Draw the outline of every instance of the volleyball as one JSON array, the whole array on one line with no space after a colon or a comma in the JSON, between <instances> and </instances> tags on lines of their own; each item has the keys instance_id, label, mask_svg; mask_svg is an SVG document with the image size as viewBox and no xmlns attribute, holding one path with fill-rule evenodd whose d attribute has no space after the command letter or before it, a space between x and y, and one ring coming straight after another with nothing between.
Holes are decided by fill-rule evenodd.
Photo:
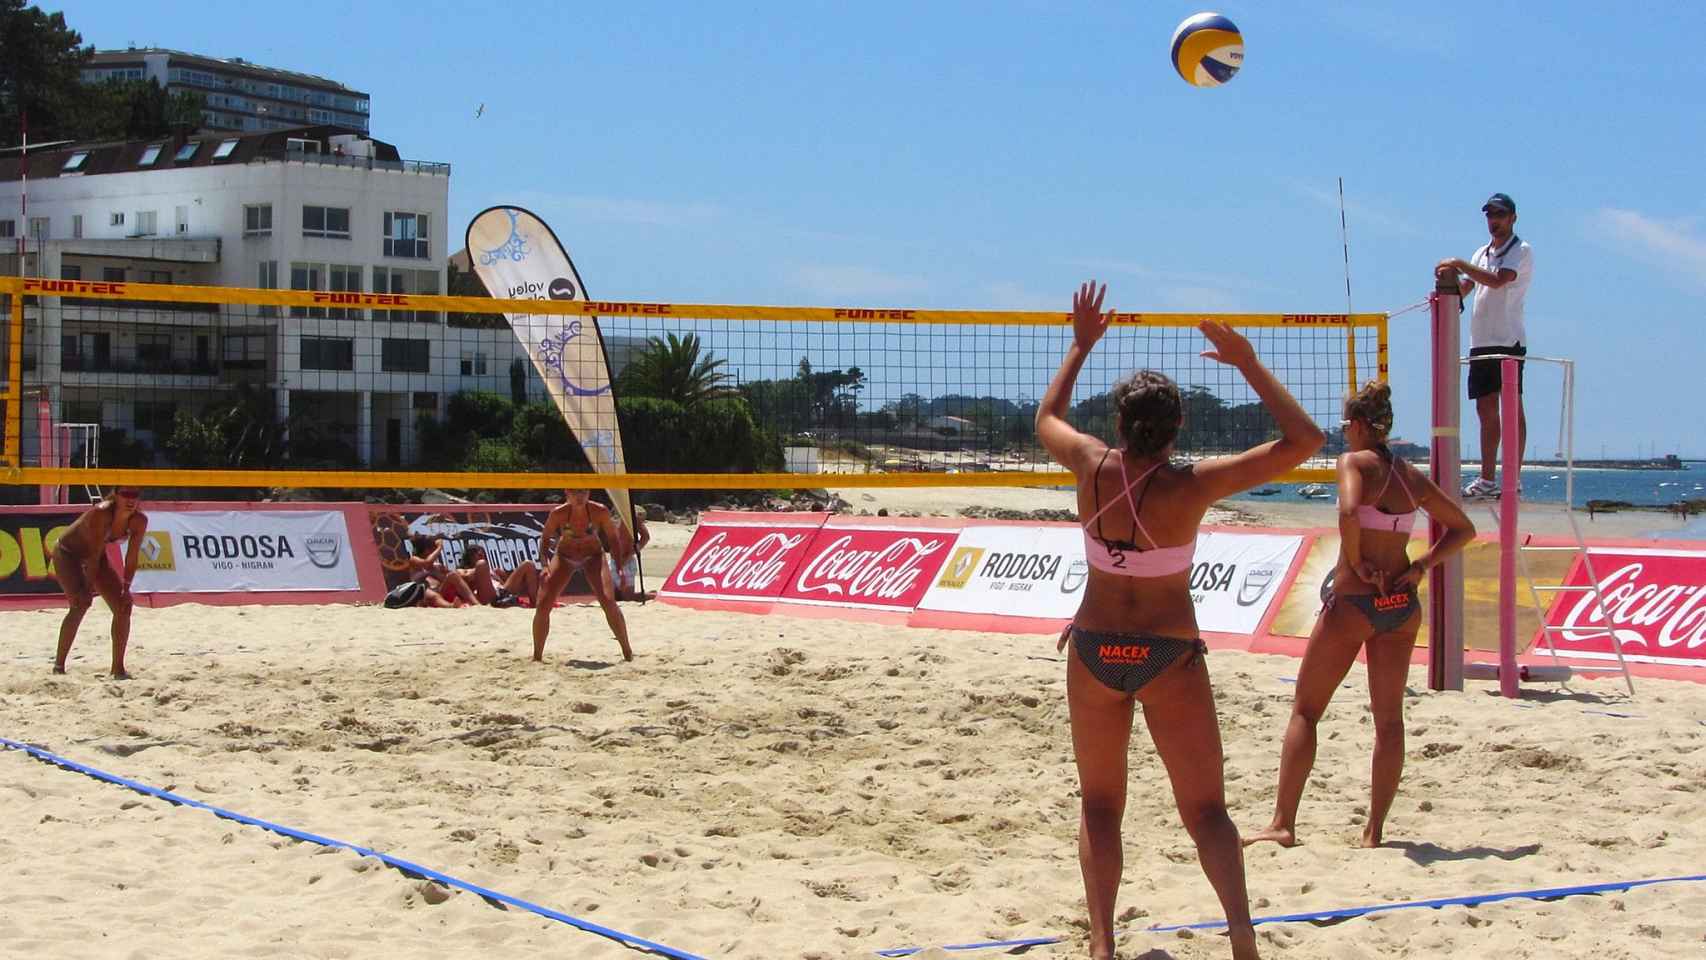
<instances>
[{"instance_id":1,"label":"volleyball","mask_svg":"<svg viewBox=\"0 0 1706 960\"><path fill-rule=\"evenodd\" d=\"M1235 24L1223 15L1211 12L1203 12L1189 17L1178 26L1172 38L1171 55L1176 70L1185 81L1197 87L1215 87L1230 81L1238 72L1244 61L1244 48L1241 34Z\"/></svg>"}]
</instances>

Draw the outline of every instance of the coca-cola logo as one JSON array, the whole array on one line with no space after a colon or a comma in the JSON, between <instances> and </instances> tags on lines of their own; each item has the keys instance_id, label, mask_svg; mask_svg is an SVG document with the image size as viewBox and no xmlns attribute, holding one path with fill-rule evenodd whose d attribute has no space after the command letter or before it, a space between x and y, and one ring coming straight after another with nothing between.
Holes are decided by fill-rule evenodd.
<instances>
[{"instance_id":1,"label":"coca-cola logo","mask_svg":"<svg viewBox=\"0 0 1706 960\"><path fill-rule=\"evenodd\" d=\"M1610 624L1600 613L1593 592L1585 592L1568 609L1560 626L1566 628L1561 637L1567 641L1581 643L1603 635L1609 625L1623 644L1638 643L1651 649L1669 649L1679 647L1691 651L1706 645L1706 583L1666 583L1657 578L1646 579L1647 560L1631 560L1601 579L1600 592L1608 608Z\"/></svg>"},{"instance_id":2,"label":"coca-cola logo","mask_svg":"<svg viewBox=\"0 0 1706 960\"><path fill-rule=\"evenodd\" d=\"M769 532L750 545L730 544L728 531L719 531L704 541L699 548L685 558L675 577L681 586L705 587L721 591L764 592L770 589L787 568L786 555L803 543L809 534L803 533L791 535L778 532Z\"/></svg>"},{"instance_id":3,"label":"coca-cola logo","mask_svg":"<svg viewBox=\"0 0 1706 960\"><path fill-rule=\"evenodd\" d=\"M895 539L877 549L849 549L855 540L852 535L842 535L832 540L806 564L795 584L795 589L802 594L819 593L848 599L869 598L897 601L914 588L924 574L924 561L938 552L951 541L946 539L906 536Z\"/></svg>"}]
</instances>

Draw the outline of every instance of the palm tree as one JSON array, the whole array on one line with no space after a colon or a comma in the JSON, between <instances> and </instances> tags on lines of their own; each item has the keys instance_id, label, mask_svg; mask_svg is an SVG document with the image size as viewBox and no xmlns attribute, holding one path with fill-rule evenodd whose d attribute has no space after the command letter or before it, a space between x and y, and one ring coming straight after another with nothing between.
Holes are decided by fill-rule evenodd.
<instances>
[{"instance_id":1,"label":"palm tree","mask_svg":"<svg viewBox=\"0 0 1706 960\"><path fill-rule=\"evenodd\" d=\"M708 400L731 395L735 391L728 385L731 375L719 369L728 361L701 353L701 342L697 334L688 334L684 338L671 333L666 338L650 337L645 349L635 356L619 378L618 390L626 396L647 396L672 401L687 409Z\"/></svg>"}]
</instances>

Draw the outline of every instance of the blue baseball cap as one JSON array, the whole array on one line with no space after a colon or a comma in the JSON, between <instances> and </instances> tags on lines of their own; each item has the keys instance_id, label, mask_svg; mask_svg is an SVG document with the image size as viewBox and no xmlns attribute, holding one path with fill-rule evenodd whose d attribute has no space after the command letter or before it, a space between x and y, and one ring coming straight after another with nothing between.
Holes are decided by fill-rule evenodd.
<instances>
[{"instance_id":1,"label":"blue baseball cap","mask_svg":"<svg viewBox=\"0 0 1706 960\"><path fill-rule=\"evenodd\" d=\"M1514 200L1506 193L1495 193L1485 202L1482 208L1483 212L1487 212L1496 209L1512 214L1516 214L1516 206Z\"/></svg>"}]
</instances>

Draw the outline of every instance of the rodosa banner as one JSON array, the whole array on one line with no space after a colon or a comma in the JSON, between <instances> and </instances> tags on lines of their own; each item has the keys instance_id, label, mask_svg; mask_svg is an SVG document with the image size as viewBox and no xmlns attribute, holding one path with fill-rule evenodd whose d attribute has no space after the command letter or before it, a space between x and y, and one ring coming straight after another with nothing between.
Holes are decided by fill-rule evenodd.
<instances>
[{"instance_id":1,"label":"rodosa banner","mask_svg":"<svg viewBox=\"0 0 1706 960\"><path fill-rule=\"evenodd\" d=\"M143 540L133 590L138 593L214 593L237 592L359 591L360 584L345 515L340 511L161 511L149 512L149 530Z\"/></svg>"},{"instance_id":2,"label":"rodosa banner","mask_svg":"<svg viewBox=\"0 0 1706 960\"><path fill-rule=\"evenodd\" d=\"M626 469L605 345L595 317L516 314L506 315L571 431L597 473L624 473ZM585 288L568 254L550 228L530 211L512 206L494 206L473 218L466 232L466 246L473 269L493 298L577 301L587 299ZM608 489L609 497L625 523L632 523L631 501L627 489Z\"/></svg>"},{"instance_id":3,"label":"rodosa banner","mask_svg":"<svg viewBox=\"0 0 1706 960\"><path fill-rule=\"evenodd\" d=\"M926 610L1025 618L1070 619L1078 610L1088 573L1081 530L1075 526L968 525L960 534L953 551L918 608ZM1200 534L1191 570L1190 585L1200 630L1247 635L1256 632L1302 543L1302 536L1209 532Z\"/></svg>"}]
</instances>

